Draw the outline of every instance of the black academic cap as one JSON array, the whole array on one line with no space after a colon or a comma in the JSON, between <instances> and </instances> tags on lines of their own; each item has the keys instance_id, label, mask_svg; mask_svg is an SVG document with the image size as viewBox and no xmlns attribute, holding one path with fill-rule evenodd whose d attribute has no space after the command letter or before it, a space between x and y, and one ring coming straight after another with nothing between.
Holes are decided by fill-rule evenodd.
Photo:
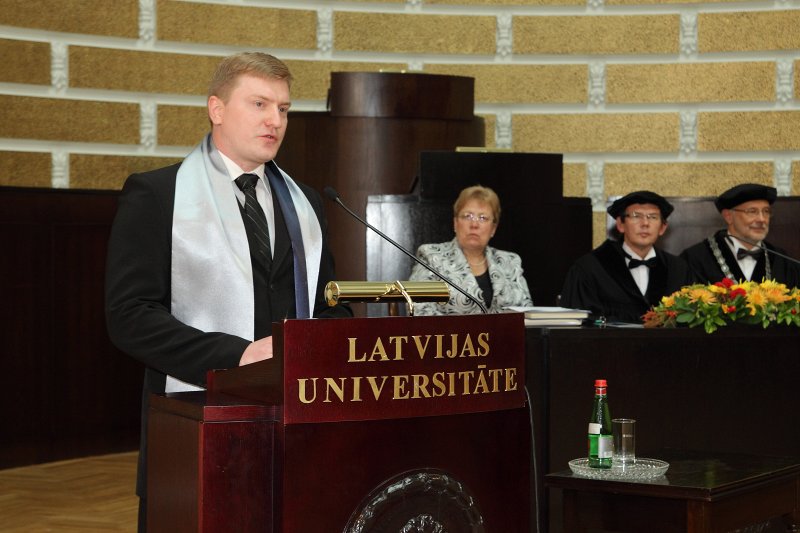
<instances>
[{"instance_id":1,"label":"black academic cap","mask_svg":"<svg viewBox=\"0 0 800 533\"><path fill-rule=\"evenodd\" d=\"M659 208L663 220L667 219L675 208L663 197L651 191L637 191L628 194L614 201L607 211L612 218L616 218L624 214L625 209L630 205L635 204L651 204L655 205Z\"/></svg>"},{"instance_id":2,"label":"black academic cap","mask_svg":"<svg viewBox=\"0 0 800 533\"><path fill-rule=\"evenodd\" d=\"M773 204L777 196L777 192L776 188L758 184L752 184L751 183L738 185L722 193L715 201L715 206L720 212L724 209L731 209L743 203L753 200L766 200L769 204Z\"/></svg>"}]
</instances>

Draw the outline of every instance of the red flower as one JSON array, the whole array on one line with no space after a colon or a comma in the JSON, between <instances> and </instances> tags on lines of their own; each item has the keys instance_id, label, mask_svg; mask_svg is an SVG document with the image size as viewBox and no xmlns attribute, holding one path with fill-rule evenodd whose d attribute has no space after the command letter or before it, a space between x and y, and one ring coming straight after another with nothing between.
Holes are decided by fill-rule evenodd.
<instances>
[{"instance_id":1,"label":"red flower","mask_svg":"<svg viewBox=\"0 0 800 533\"><path fill-rule=\"evenodd\" d=\"M729 288L734 285L734 282L730 279L726 277L721 280L721 281L714 283L714 285L720 287Z\"/></svg>"},{"instance_id":2,"label":"red flower","mask_svg":"<svg viewBox=\"0 0 800 533\"><path fill-rule=\"evenodd\" d=\"M738 296L746 296L746 293L747 294L745 290L741 288L738 288L731 291L729 296L732 300Z\"/></svg>"}]
</instances>

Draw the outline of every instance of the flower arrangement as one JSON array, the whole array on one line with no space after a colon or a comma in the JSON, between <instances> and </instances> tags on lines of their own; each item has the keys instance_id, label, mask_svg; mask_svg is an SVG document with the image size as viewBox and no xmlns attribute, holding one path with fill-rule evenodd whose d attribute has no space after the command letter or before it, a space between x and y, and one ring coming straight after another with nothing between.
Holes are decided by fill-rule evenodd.
<instances>
[{"instance_id":1,"label":"flower arrangement","mask_svg":"<svg viewBox=\"0 0 800 533\"><path fill-rule=\"evenodd\" d=\"M773 324L780 324L800 326L800 289L796 287L791 289L775 280L766 280L760 283L749 281L737 283L725 277L722 281L709 285L697 284L686 286L668 296L663 297L660 303L647 312L643 317L645 327L675 327L680 324L694 327L702 325L707 333L712 333L719 327L733 323L760 324L765 328Z\"/></svg>"}]
</instances>

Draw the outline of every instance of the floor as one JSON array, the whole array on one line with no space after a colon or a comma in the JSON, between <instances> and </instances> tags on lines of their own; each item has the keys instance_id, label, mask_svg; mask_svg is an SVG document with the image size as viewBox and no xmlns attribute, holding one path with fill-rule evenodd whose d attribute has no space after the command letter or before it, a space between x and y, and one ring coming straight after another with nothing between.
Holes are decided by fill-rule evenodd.
<instances>
[{"instance_id":1,"label":"floor","mask_svg":"<svg viewBox=\"0 0 800 533\"><path fill-rule=\"evenodd\" d=\"M4 533L71 532L135 532L136 527L138 500L134 493L137 452L91 457L9 469L0 471L0 528Z\"/></svg>"}]
</instances>

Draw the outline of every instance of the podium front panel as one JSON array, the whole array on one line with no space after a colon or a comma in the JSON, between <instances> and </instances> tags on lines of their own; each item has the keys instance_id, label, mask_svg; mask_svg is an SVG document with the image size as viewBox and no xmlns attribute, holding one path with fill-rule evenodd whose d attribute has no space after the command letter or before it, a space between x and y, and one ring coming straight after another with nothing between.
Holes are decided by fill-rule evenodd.
<instances>
[{"instance_id":1,"label":"podium front panel","mask_svg":"<svg viewBox=\"0 0 800 533\"><path fill-rule=\"evenodd\" d=\"M524 325L521 313L512 314L435 317L400 317L377 319L318 320L286 320L279 327L274 341L276 353L284 353L284 392L283 423L288 424L432 416L501 410L525 406L524 382Z\"/></svg>"},{"instance_id":2,"label":"podium front panel","mask_svg":"<svg viewBox=\"0 0 800 533\"><path fill-rule=\"evenodd\" d=\"M530 437L527 410L513 409L508 411L432 417L285 426L285 449L281 502L283 532L312 532L401 531L400 523L412 531L431 531L435 529L411 529L410 525L423 523L425 515L446 531L484 533L527 533L529 525Z\"/></svg>"}]
</instances>

